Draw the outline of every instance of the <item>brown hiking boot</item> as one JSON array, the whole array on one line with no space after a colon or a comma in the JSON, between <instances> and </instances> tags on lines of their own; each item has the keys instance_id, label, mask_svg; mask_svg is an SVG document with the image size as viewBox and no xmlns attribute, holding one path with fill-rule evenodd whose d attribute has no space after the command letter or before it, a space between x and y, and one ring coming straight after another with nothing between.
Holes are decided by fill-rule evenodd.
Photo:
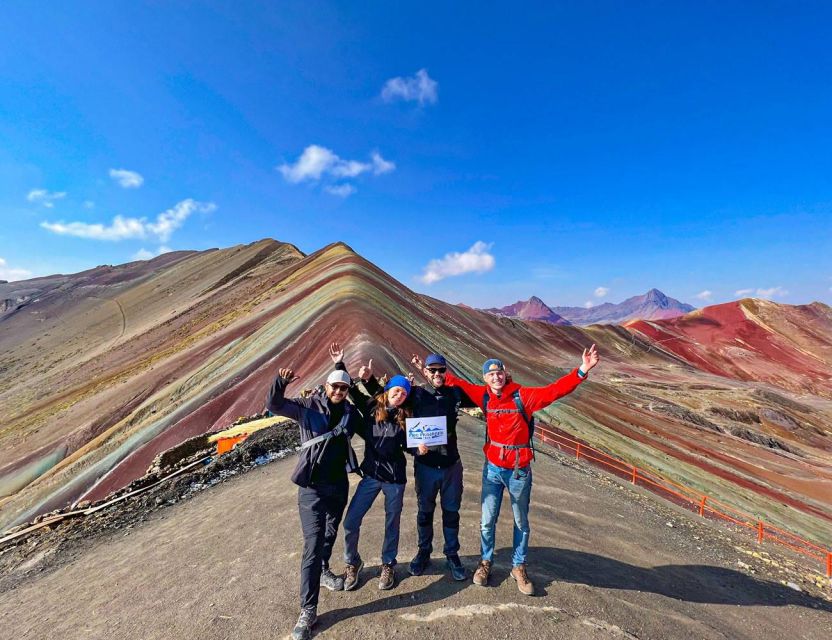
<instances>
[{"instance_id":1,"label":"brown hiking boot","mask_svg":"<svg viewBox=\"0 0 832 640\"><path fill-rule=\"evenodd\" d=\"M389 564L384 564L383 563L378 586L380 590L389 590L395 585L395 575L393 565Z\"/></svg>"},{"instance_id":2,"label":"brown hiking boot","mask_svg":"<svg viewBox=\"0 0 832 640\"><path fill-rule=\"evenodd\" d=\"M525 564L521 564L514 567L511 572L511 575L517 583L518 589L522 594L529 596L534 595L534 586L528 576Z\"/></svg>"},{"instance_id":3,"label":"brown hiking boot","mask_svg":"<svg viewBox=\"0 0 832 640\"><path fill-rule=\"evenodd\" d=\"M359 574L363 566L363 561L356 565L350 564L346 564L345 569L345 573L343 589L349 591L354 589L358 586L359 578Z\"/></svg>"},{"instance_id":4,"label":"brown hiking boot","mask_svg":"<svg viewBox=\"0 0 832 640\"><path fill-rule=\"evenodd\" d=\"M473 583L479 586L485 586L487 585L491 570L492 562L490 561L481 560L476 569L473 576Z\"/></svg>"}]
</instances>

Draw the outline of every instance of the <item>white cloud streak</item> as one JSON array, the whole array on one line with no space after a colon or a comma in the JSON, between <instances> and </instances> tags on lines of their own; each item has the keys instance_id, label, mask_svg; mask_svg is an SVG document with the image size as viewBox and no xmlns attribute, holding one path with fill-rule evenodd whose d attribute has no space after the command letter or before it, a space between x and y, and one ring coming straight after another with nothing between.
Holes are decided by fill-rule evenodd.
<instances>
[{"instance_id":1,"label":"white cloud streak","mask_svg":"<svg viewBox=\"0 0 832 640\"><path fill-rule=\"evenodd\" d=\"M338 197L345 198L352 194L356 192L356 188L350 184L340 184L338 185L330 185L325 187L324 190L329 193Z\"/></svg>"},{"instance_id":2,"label":"white cloud streak","mask_svg":"<svg viewBox=\"0 0 832 640\"><path fill-rule=\"evenodd\" d=\"M125 169L109 169L109 176L123 188L137 188L143 185L144 179L138 172Z\"/></svg>"},{"instance_id":3,"label":"white cloud streak","mask_svg":"<svg viewBox=\"0 0 832 640\"><path fill-rule=\"evenodd\" d=\"M781 286L775 286L767 289L759 288L756 290L756 294L762 298L766 298L768 299L778 297L783 297L788 295L788 291Z\"/></svg>"},{"instance_id":4,"label":"white cloud streak","mask_svg":"<svg viewBox=\"0 0 832 640\"><path fill-rule=\"evenodd\" d=\"M594 292L594 296L598 298L602 298L604 297L609 293L610 289L606 287L600 286L596 288Z\"/></svg>"},{"instance_id":5,"label":"white cloud streak","mask_svg":"<svg viewBox=\"0 0 832 640\"><path fill-rule=\"evenodd\" d=\"M292 164L284 163L276 168L287 182L295 184L307 181L313 182L329 178L339 179L348 178L354 178L366 173L379 175L391 172L396 168L394 163L386 160L375 150L371 155L370 162L362 162L355 160L346 160L341 158L331 150L325 147L313 144L306 147L299 158ZM344 185L332 185L336 188Z\"/></svg>"},{"instance_id":6,"label":"white cloud streak","mask_svg":"<svg viewBox=\"0 0 832 640\"><path fill-rule=\"evenodd\" d=\"M421 105L428 103L435 104L438 100L438 82L430 78L426 69L421 69L410 77L395 77L386 81L381 93L382 98L386 103L398 100L417 102Z\"/></svg>"},{"instance_id":7,"label":"white cloud streak","mask_svg":"<svg viewBox=\"0 0 832 640\"><path fill-rule=\"evenodd\" d=\"M133 255L133 260L149 260L165 253L171 252L173 250L171 248L163 245L159 247L155 252L142 248Z\"/></svg>"},{"instance_id":8,"label":"white cloud streak","mask_svg":"<svg viewBox=\"0 0 832 640\"><path fill-rule=\"evenodd\" d=\"M456 252L446 254L442 259L432 259L424 269L424 274L417 279L429 285L449 277L462 275L466 273L482 273L492 270L495 265L495 258L488 253L493 243L488 244L479 240L467 251L462 253Z\"/></svg>"},{"instance_id":9,"label":"white cloud streak","mask_svg":"<svg viewBox=\"0 0 832 640\"><path fill-rule=\"evenodd\" d=\"M45 189L32 189L27 195L26 199L30 202L40 204L48 208L53 208L54 204L54 201L65 198L67 194L66 192L50 192Z\"/></svg>"},{"instance_id":10,"label":"white cloud streak","mask_svg":"<svg viewBox=\"0 0 832 640\"><path fill-rule=\"evenodd\" d=\"M713 292L709 290L704 290L699 293L695 295L695 298L705 301L711 301L713 296Z\"/></svg>"},{"instance_id":11,"label":"white cloud streak","mask_svg":"<svg viewBox=\"0 0 832 640\"><path fill-rule=\"evenodd\" d=\"M13 281L27 279L33 275L31 271L24 269L9 267L5 259L0 258L0 280Z\"/></svg>"},{"instance_id":12,"label":"white cloud streak","mask_svg":"<svg viewBox=\"0 0 832 640\"><path fill-rule=\"evenodd\" d=\"M156 238L163 243L169 240L174 231L181 227L189 216L196 212L210 212L216 209L215 203L202 203L188 198L178 203L171 208L159 214L154 221L149 221L145 218L128 218L117 215L109 225L78 222L62 223L41 222L41 227L57 234L104 241L118 241L132 239Z\"/></svg>"},{"instance_id":13,"label":"white cloud streak","mask_svg":"<svg viewBox=\"0 0 832 640\"><path fill-rule=\"evenodd\" d=\"M790 293L781 286L777 286L769 288L746 288L735 291L735 295L742 297L746 297L750 295L754 295L761 298L770 299L778 297L784 297Z\"/></svg>"}]
</instances>

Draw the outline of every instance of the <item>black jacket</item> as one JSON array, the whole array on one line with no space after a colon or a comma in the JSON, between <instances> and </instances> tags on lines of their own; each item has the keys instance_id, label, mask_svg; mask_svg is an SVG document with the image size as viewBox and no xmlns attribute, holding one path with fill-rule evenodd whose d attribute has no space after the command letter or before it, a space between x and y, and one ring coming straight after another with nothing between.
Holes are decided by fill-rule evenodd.
<instances>
[{"instance_id":1,"label":"black jacket","mask_svg":"<svg viewBox=\"0 0 832 640\"><path fill-rule=\"evenodd\" d=\"M429 447L428 453L424 455L416 455L416 449L408 450L415 455L415 464L422 464L435 468L448 468L454 464L460 459L456 429L458 418L458 412L461 407L473 407L477 406L468 396L457 387L443 386L435 389L432 385L418 386L414 385L411 391L410 398L413 405L413 417L430 417L445 416L447 427L447 444Z\"/></svg>"},{"instance_id":2,"label":"black jacket","mask_svg":"<svg viewBox=\"0 0 832 640\"><path fill-rule=\"evenodd\" d=\"M373 376L363 386L367 391L366 395L355 385L351 388L350 396L363 418L356 432L365 442L364 458L360 467L363 473L379 481L400 484L406 484L406 432L394 421L399 409L388 409L389 421L377 422L375 418L375 410L377 406L376 396L384 391Z\"/></svg>"},{"instance_id":3,"label":"black jacket","mask_svg":"<svg viewBox=\"0 0 832 640\"><path fill-rule=\"evenodd\" d=\"M300 426L300 435L302 443L329 432L338 425L346 411L348 415L346 434L333 437L300 450L297 464L292 476L292 481L302 487L306 487L321 484L347 483L346 472L355 470L357 460L348 440L361 426L361 417L353 406L345 401L334 405L325 395L316 394L305 398L285 399L284 393L289 381L278 376L271 387L266 407L271 413L294 419Z\"/></svg>"}]
</instances>

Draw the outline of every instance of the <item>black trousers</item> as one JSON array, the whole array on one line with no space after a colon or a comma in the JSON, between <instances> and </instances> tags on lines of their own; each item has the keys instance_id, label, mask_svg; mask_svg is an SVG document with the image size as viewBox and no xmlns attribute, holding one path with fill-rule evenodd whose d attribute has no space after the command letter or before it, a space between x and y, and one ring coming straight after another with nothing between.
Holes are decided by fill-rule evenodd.
<instances>
[{"instance_id":1,"label":"black trousers","mask_svg":"<svg viewBox=\"0 0 832 640\"><path fill-rule=\"evenodd\" d=\"M301 566L300 607L317 606L319 597L321 571L328 567L337 533L348 499L349 486L347 480L338 484L323 484L307 487L300 487L298 493L298 505L304 542Z\"/></svg>"}]
</instances>

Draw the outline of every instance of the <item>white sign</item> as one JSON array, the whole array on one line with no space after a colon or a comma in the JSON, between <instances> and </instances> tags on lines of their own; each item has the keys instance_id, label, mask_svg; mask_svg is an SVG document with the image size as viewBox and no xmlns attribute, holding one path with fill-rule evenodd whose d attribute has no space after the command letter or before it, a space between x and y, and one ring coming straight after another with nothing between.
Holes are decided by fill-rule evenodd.
<instances>
[{"instance_id":1,"label":"white sign","mask_svg":"<svg viewBox=\"0 0 832 640\"><path fill-rule=\"evenodd\" d=\"M447 421L445 416L432 417L406 418L407 442L407 447L411 448L418 447L421 443L427 446L442 445L447 444Z\"/></svg>"}]
</instances>

